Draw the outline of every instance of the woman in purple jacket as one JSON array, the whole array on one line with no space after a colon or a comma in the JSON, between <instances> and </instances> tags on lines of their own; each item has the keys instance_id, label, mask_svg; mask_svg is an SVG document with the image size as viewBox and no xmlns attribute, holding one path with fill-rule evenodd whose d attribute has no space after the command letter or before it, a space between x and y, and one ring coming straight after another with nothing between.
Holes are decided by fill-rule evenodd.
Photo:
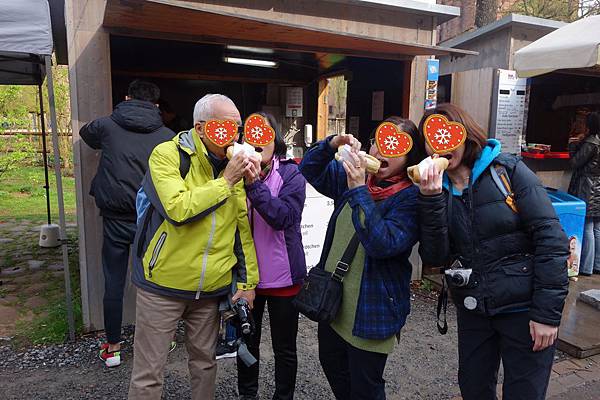
<instances>
[{"instance_id":1,"label":"woman in purple jacket","mask_svg":"<svg viewBox=\"0 0 600 400\"><path fill-rule=\"evenodd\" d=\"M247 344L250 352L259 360L259 348L263 313L266 304L268 308L273 348L275 359L275 391L273 399L293 399L295 387L297 366L296 339L298 328L298 312L292 305L292 300L300 289L306 274L306 266L300 226L305 199L306 179L299 173L297 164L292 160L285 160L286 146L280 132L277 133L275 120L270 114L258 113L266 118L270 126L276 131L275 140L265 147L255 147L262 154L262 162L254 164L254 178L246 179L246 191L249 204L248 213L253 234L259 267L260 281L257 288L252 312L256 326L256 331ZM238 386L240 399L256 399L258 390L259 362L248 368L238 357Z\"/></svg>"}]
</instances>

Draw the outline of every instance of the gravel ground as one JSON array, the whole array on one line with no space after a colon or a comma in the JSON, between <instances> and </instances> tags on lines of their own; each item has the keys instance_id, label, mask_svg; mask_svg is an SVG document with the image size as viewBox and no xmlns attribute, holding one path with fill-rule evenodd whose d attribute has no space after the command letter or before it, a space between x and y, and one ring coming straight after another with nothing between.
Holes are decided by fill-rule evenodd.
<instances>
[{"instance_id":1,"label":"gravel ground","mask_svg":"<svg viewBox=\"0 0 600 400\"><path fill-rule=\"evenodd\" d=\"M124 362L120 368L106 369L97 358L97 351L101 338L96 336L83 337L75 343L53 346L31 348L24 352L16 352L6 345L0 347L0 397L4 399L126 399L132 365L132 329L125 329ZM388 360L385 375L388 398L393 400L406 399L449 399L459 393L456 378L457 364L456 347L456 327L453 310L449 310L449 333L445 336L439 335L435 327L434 301L417 295L412 302L412 312L402 335L400 343ZM332 395L318 361L316 333L316 324L301 317L298 339L299 366L296 393L296 399L333 399ZM189 399L191 395L187 365L187 354L183 345L179 345L170 355L165 374L164 399ZM263 335L263 348L260 372L260 398L265 399L271 398L274 390L274 362L270 344L270 334L267 327ZM235 359L219 360L216 399L236 399L236 376Z\"/></svg>"}]
</instances>

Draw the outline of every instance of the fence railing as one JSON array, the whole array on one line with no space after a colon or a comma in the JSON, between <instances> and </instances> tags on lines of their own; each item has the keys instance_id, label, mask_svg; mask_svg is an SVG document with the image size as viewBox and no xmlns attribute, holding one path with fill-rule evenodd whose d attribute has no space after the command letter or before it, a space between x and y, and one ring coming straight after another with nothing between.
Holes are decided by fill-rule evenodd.
<instances>
[{"instance_id":1,"label":"fence railing","mask_svg":"<svg viewBox=\"0 0 600 400\"><path fill-rule=\"evenodd\" d=\"M16 137L22 137L34 146L35 152L39 153L43 153L42 135L42 131L19 129L12 129L8 130L0 130L0 141L5 140L9 140ZM72 139L72 132L68 131L63 131L58 133L61 150L70 150L70 146ZM48 153L52 152L52 138L51 140L52 130L46 130L46 143ZM10 146L6 146L5 151L11 151Z\"/></svg>"}]
</instances>

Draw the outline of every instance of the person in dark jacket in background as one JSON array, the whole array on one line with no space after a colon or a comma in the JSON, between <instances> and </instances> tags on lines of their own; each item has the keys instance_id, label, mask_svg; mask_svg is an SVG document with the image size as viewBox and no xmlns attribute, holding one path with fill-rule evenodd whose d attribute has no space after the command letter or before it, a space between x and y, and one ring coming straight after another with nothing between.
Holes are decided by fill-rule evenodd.
<instances>
[{"instance_id":1,"label":"person in dark jacket in background","mask_svg":"<svg viewBox=\"0 0 600 400\"><path fill-rule=\"evenodd\" d=\"M582 255L579 270L580 275L589 276L593 273L600 274L600 112L594 112L587 115L586 123L588 132L586 137L574 137L569 140L570 164L573 169L573 174L569 188L569 193L585 201L587 206L582 249Z\"/></svg>"},{"instance_id":2,"label":"person in dark jacket in background","mask_svg":"<svg viewBox=\"0 0 600 400\"><path fill-rule=\"evenodd\" d=\"M320 323L318 329L319 353L320 363L337 400L380 400L386 398L383 374L388 356L392 351L410 310L410 282L412 267L409 258L412 249L418 238L416 203L418 190L407 177L406 168L416 164L425 156L422 139L412 121L396 117L386 119L412 138L413 147L405 156L389 158L382 155L375 143L371 144L369 153L382 162L378 174L365 176L366 159L358 154L361 143L351 135L333 136L315 144L305 155L300 165L300 171L319 192L334 200L335 209L329 222L320 263L329 273L334 271L352 237L356 234L360 242L356 253L344 278L342 303L335 319L331 324ZM353 147L352 162L340 162L333 159L338 147L345 144Z\"/></svg>"},{"instance_id":3,"label":"person in dark jacket in background","mask_svg":"<svg viewBox=\"0 0 600 400\"><path fill-rule=\"evenodd\" d=\"M568 241L560 225L548 195L537 177L518 157L500 152L500 143L493 139L486 140L484 132L466 112L451 104L440 104L437 109L423 117L420 127L422 133L425 118L432 113L445 115L448 120L461 123L466 129L466 141L461 147L449 153L439 155L449 158L448 170L443 174L434 163L421 178L419 199L420 254L424 264L431 266L449 266L458 260L464 269L472 269L466 286L460 286L449 279L451 294L457 309L459 364L459 383L463 400L495 400L498 369L502 359L504 373L503 392L504 399L543 400L545 396L554 356L554 347L568 286L566 261L569 254ZM506 197L494 179L496 173L508 178L513 195ZM434 153L428 145L428 154Z\"/></svg>"},{"instance_id":4,"label":"person in dark jacket in background","mask_svg":"<svg viewBox=\"0 0 600 400\"><path fill-rule=\"evenodd\" d=\"M248 215L256 249L260 277L252 312L256 326L256 332L247 342L248 348L258 362L248 368L238 356L237 364L238 376L238 388L241 399L257 399L260 355L259 351L263 314L266 303L268 307L272 342L275 360L275 391L273 396L274 400L293 399L295 389L297 366L296 341L298 329L298 311L292 306L292 300L299 291L306 275L306 266L300 226L305 199L306 180L299 172L295 161L285 159L287 148L280 131L276 130L276 121L270 114L258 113L264 117L268 123L275 131L274 141L263 147L255 147L262 157L262 162L253 159L254 168L250 174L254 177L245 179L246 194L249 204Z\"/></svg>"},{"instance_id":5,"label":"person in dark jacket in background","mask_svg":"<svg viewBox=\"0 0 600 400\"><path fill-rule=\"evenodd\" d=\"M102 264L105 283L105 289L103 301L105 327L107 342L101 346L100 357L108 367L120 366L120 351L123 298L130 248L135 236L136 228L136 195L148 166L148 159L155 146L174 137L174 132L164 126L157 104L160 94L159 88L154 84L136 79L129 85L126 100L118 104L111 115L97 119L83 126L79 133L84 142L92 148L102 151L96 175L92 181L90 193L94 198L103 220Z\"/></svg>"}]
</instances>

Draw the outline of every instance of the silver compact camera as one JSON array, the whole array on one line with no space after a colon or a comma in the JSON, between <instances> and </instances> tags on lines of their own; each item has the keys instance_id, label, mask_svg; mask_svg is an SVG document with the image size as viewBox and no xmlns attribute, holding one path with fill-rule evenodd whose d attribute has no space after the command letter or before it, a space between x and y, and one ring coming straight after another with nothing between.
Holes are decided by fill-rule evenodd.
<instances>
[{"instance_id":1,"label":"silver compact camera","mask_svg":"<svg viewBox=\"0 0 600 400\"><path fill-rule=\"evenodd\" d=\"M446 277L451 285L457 287L464 287L468 285L472 270L471 268L464 268L459 260L456 260L451 266L450 268L445 270Z\"/></svg>"}]
</instances>

